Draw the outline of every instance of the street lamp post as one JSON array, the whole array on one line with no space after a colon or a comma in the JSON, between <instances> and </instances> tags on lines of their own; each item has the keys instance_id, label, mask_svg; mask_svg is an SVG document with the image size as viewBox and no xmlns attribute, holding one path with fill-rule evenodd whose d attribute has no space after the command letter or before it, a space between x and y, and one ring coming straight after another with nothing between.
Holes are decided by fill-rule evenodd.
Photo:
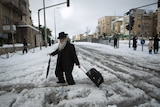
<instances>
[{"instance_id":1,"label":"street lamp post","mask_svg":"<svg viewBox=\"0 0 160 107\"><path fill-rule=\"evenodd\" d=\"M12 25L10 26L11 30L12 37L13 49L15 53L16 49L15 51L15 44L14 35L13 31L14 33L14 28L13 30L14 25Z\"/></svg>"},{"instance_id":2,"label":"street lamp post","mask_svg":"<svg viewBox=\"0 0 160 107\"><path fill-rule=\"evenodd\" d=\"M57 39L56 34L56 19L55 12L55 8L54 11L54 22L55 34L55 41Z\"/></svg>"},{"instance_id":3,"label":"street lamp post","mask_svg":"<svg viewBox=\"0 0 160 107\"><path fill-rule=\"evenodd\" d=\"M45 44L47 48L47 36L46 33L47 35L46 26L46 18L45 9L53 7L60 5L65 4L67 3L67 7L71 6L70 5L70 0L67 0L67 2L64 2L57 4L46 7L45 6L45 0L43 0L43 8L40 8L38 11L38 17L39 29L40 31L40 15L39 14L42 9L44 10L44 22L45 36Z\"/></svg>"},{"instance_id":4,"label":"street lamp post","mask_svg":"<svg viewBox=\"0 0 160 107\"><path fill-rule=\"evenodd\" d=\"M44 27L45 39L45 45L47 48L47 37L46 24L46 20L45 7L45 0L43 0L43 4L44 12Z\"/></svg>"},{"instance_id":5,"label":"street lamp post","mask_svg":"<svg viewBox=\"0 0 160 107\"><path fill-rule=\"evenodd\" d=\"M41 26L40 23L40 10L42 9L39 9L38 12L38 21L39 25L38 26L39 30L39 34L41 34L40 27ZM42 40L40 40L40 50L42 50Z\"/></svg>"},{"instance_id":6,"label":"street lamp post","mask_svg":"<svg viewBox=\"0 0 160 107\"><path fill-rule=\"evenodd\" d=\"M40 10L42 9L39 9L38 12L38 23L39 25L38 24L39 31L40 33Z\"/></svg>"}]
</instances>

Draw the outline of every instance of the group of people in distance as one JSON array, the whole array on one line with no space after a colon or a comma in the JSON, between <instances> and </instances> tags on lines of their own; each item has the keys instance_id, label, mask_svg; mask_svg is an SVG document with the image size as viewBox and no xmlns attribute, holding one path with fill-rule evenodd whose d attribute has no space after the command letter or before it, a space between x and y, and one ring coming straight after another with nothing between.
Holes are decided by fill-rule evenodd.
<instances>
[{"instance_id":1,"label":"group of people in distance","mask_svg":"<svg viewBox=\"0 0 160 107\"><path fill-rule=\"evenodd\" d=\"M157 54L159 49L159 44L160 38L159 40L158 35L157 33L154 37L150 37L149 40L148 45L149 55L150 53L151 55L153 50L154 54ZM136 50L137 46L137 38L138 40L137 36L134 36L133 39L133 45L132 43L133 50ZM114 36L114 48L117 48L117 38L118 37Z\"/></svg>"},{"instance_id":2,"label":"group of people in distance","mask_svg":"<svg viewBox=\"0 0 160 107\"><path fill-rule=\"evenodd\" d=\"M158 38L158 34L157 34L153 37L149 37L149 38L148 46L149 54L152 54L152 51L154 51L154 54L157 54L159 49L159 43L160 39ZM137 46L137 38L135 35L133 38L133 49L136 50Z\"/></svg>"}]
</instances>

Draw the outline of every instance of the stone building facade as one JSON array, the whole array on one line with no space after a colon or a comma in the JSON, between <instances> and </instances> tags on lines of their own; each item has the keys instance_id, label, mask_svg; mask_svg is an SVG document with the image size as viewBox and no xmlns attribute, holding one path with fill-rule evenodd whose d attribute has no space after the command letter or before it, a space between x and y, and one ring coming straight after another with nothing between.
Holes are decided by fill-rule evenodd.
<instances>
[{"instance_id":1,"label":"stone building facade","mask_svg":"<svg viewBox=\"0 0 160 107\"><path fill-rule=\"evenodd\" d=\"M160 27L160 17L159 12L160 10L155 12L149 11L151 12L146 12L145 10L141 9L135 9L132 14L134 17L134 21L133 29L132 29L130 34L133 35L137 35L139 37L147 37L153 36L159 32ZM103 35L104 33L108 35L120 34L125 35L129 35L129 31L126 28L126 26L129 22L129 17L130 16L126 15L122 17L118 16L105 16L101 18L98 19L98 35ZM122 19L123 17L123 20L119 20Z\"/></svg>"},{"instance_id":2,"label":"stone building facade","mask_svg":"<svg viewBox=\"0 0 160 107\"><path fill-rule=\"evenodd\" d=\"M139 36L148 37L155 35L157 32L156 30L157 26L157 19L158 21L157 16L157 12L150 12L146 13L145 10L139 9L137 9L133 11L134 18L135 22L134 21L133 31L132 29L131 33Z\"/></svg>"},{"instance_id":3,"label":"stone building facade","mask_svg":"<svg viewBox=\"0 0 160 107\"><path fill-rule=\"evenodd\" d=\"M111 22L117 20L115 19L119 18L123 16L105 16L103 17L98 19L98 35L102 36L102 35L106 34L104 35L111 35L112 32L111 27Z\"/></svg>"},{"instance_id":4,"label":"stone building facade","mask_svg":"<svg viewBox=\"0 0 160 107\"><path fill-rule=\"evenodd\" d=\"M30 47L32 48L40 45L40 42L42 42L42 40L38 29L37 29L32 25L31 12L29 8L29 0L0 0L0 38L4 38L5 40L5 44L15 44L20 43L22 45L24 37L26 39Z\"/></svg>"}]
</instances>

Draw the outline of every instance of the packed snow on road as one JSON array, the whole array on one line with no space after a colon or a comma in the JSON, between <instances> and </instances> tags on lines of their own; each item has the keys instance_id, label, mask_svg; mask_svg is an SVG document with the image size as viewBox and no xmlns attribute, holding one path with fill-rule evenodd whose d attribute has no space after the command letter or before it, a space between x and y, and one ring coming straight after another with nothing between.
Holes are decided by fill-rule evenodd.
<instances>
[{"instance_id":1,"label":"packed snow on road","mask_svg":"<svg viewBox=\"0 0 160 107\"><path fill-rule=\"evenodd\" d=\"M149 54L147 46L143 46L143 52L140 43L136 51L128 47L128 41L120 41L119 48L115 49L114 50L114 46L101 44L85 42L76 42L74 43L76 50L81 66L85 71L74 65L73 74L76 84L74 85L57 85L56 83L57 79L54 74L56 65L56 60L57 56L52 57L51 60L50 70L47 80L46 77L46 73L48 64L49 56L46 55L53 51L57 48L58 44L55 44L50 47L43 47L41 51L39 48L31 49L28 53L23 55L21 51L17 51L16 53L10 53L8 58L4 55L0 55L0 107L160 107L160 54ZM89 71L92 67L96 69L103 75L104 81L98 88L86 75L85 72Z\"/></svg>"}]
</instances>

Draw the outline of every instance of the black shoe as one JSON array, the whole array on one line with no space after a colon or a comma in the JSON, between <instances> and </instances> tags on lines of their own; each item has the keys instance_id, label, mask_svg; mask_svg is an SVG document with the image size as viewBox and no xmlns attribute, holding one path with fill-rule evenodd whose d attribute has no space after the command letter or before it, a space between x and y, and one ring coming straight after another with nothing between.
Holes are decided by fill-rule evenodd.
<instances>
[{"instance_id":1,"label":"black shoe","mask_svg":"<svg viewBox=\"0 0 160 107\"><path fill-rule=\"evenodd\" d=\"M55 83L65 83L65 81L58 81Z\"/></svg>"},{"instance_id":2,"label":"black shoe","mask_svg":"<svg viewBox=\"0 0 160 107\"><path fill-rule=\"evenodd\" d=\"M68 85L75 85L77 83L73 82L75 83L68 83Z\"/></svg>"}]
</instances>

